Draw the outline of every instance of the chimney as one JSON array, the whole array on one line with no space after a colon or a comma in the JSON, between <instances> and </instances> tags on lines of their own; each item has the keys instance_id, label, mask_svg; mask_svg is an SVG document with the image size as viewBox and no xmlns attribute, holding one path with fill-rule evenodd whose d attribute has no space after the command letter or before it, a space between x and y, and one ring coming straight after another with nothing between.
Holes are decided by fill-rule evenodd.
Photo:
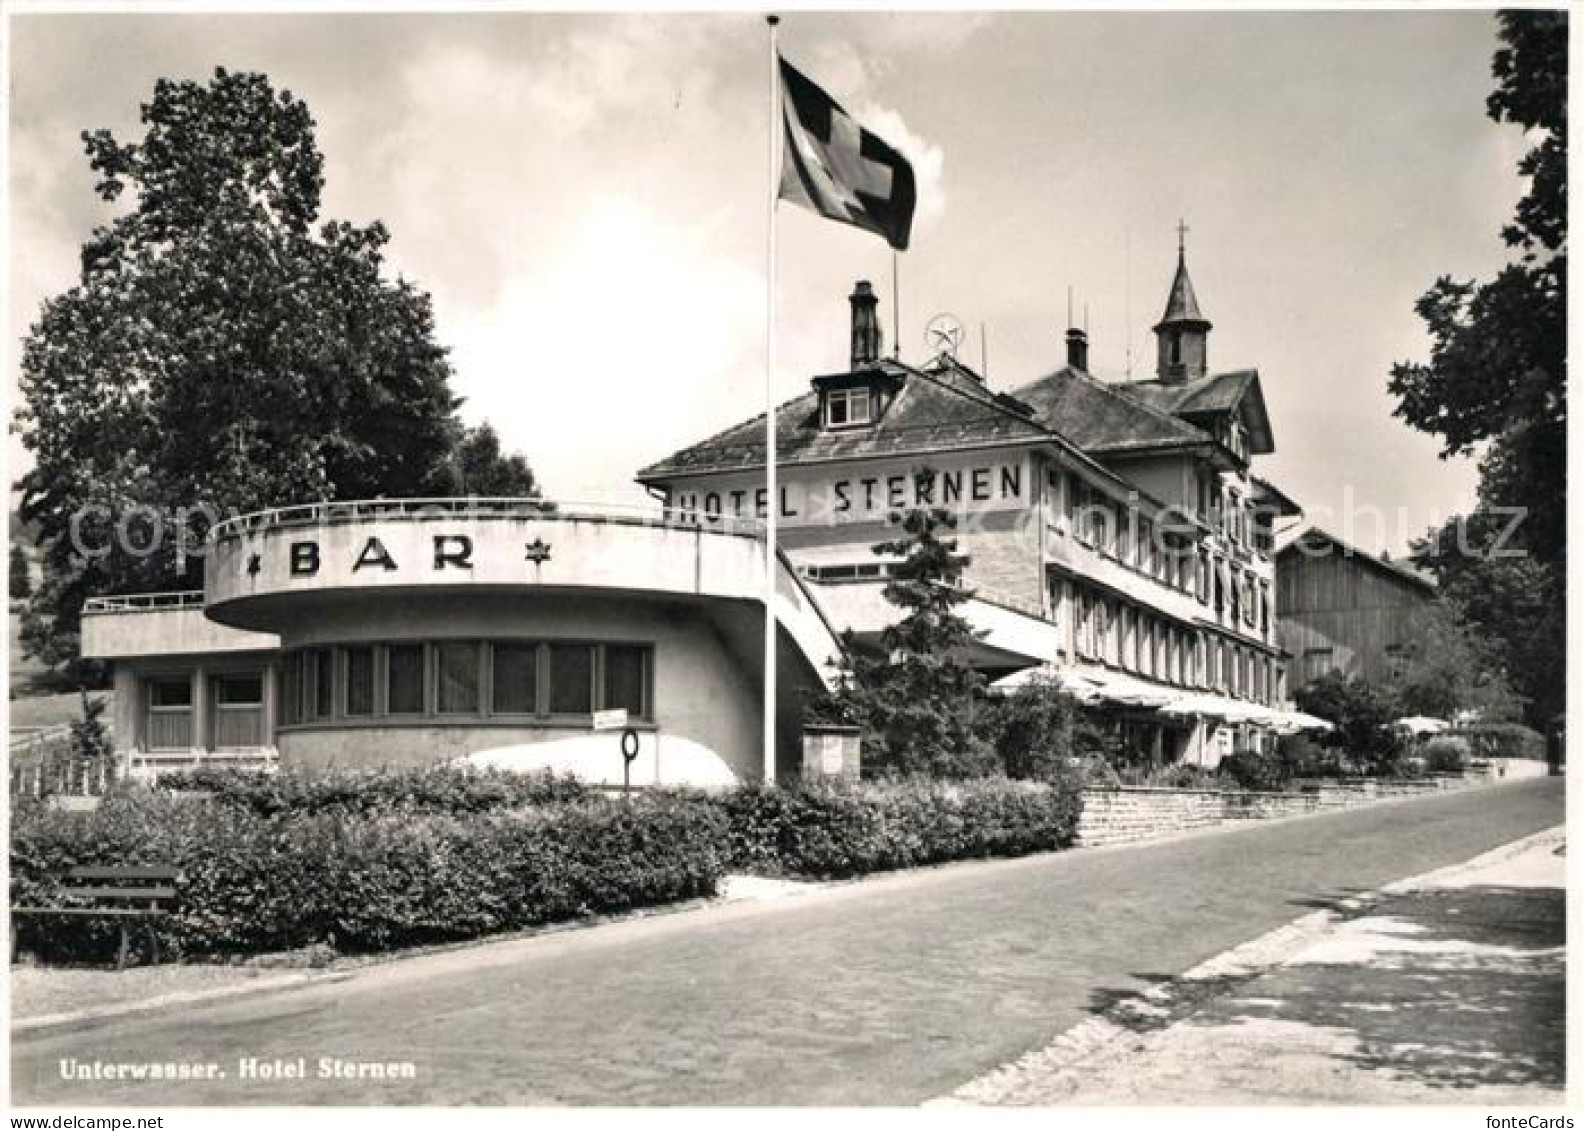
<instances>
[{"instance_id":1,"label":"chimney","mask_svg":"<svg viewBox=\"0 0 1584 1131\"><path fill-rule=\"evenodd\" d=\"M1066 331L1067 361L1068 367L1083 372L1087 372L1088 341L1086 331L1075 326Z\"/></svg>"},{"instance_id":2,"label":"chimney","mask_svg":"<svg viewBox=\"0 0 1584 1131\"><path fill-rule=\"evenodd\" d=\"M854 292L848 297L851 308L851 369L855 371L880 361L882 350L882 335L876 309L878 300L868 280L856 282Z\"/></svg>"}]
</instances>

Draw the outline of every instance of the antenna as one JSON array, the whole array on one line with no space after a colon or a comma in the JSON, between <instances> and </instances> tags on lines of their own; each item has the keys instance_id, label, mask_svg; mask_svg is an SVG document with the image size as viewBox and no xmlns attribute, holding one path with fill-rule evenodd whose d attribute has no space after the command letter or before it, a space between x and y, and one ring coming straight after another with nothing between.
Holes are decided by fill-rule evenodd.
<instances>
[{"instance_id":1,"label":"antenna","mask_svg":"<svg viewBox=\"0 0 1584 1131\"><path fill-rule=\"evenodd\" d=\"M1073 327L1073 289L1070 284L1067 288L1067 328Z\"/></svg>"},{"instance_id":2,"label":"antenna","mask_svg":"<svg viewBox=\"0 0 1584 1131\"><path fill-rule=\"evenodd\" d=\"M1124 236L1124 277L1125 341L1125 375L1127 380L1131 380L1133 375L1133 363L1131 333L1131 228L1126 226Z\"/></svg>"},{"instance_id":3,"label":"antenna","mask_svg":"<svg viewBox=\"0 0 1584 1131\"><path fill-rule=\"evenodd\" d=\"M1087 337L1089 330L1089 305L1086 300L1083 305L1083 329Z\"/></svg>"},{"instance_id":4,"label":"antenna","mask_svg":"<svg viewBox=\"0 0 1584 1131\"><path fill-rule=\"evenodd\" d=\"M988 364L987 341L987 334L985 322L981 321L980 329L981 333L981 371L987 382L989 374Z\"/></svg>"}]
</instances>

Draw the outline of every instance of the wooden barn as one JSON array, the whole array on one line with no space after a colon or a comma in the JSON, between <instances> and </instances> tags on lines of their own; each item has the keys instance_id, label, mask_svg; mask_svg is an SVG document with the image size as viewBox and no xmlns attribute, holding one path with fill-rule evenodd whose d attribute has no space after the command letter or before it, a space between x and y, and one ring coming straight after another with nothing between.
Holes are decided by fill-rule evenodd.
<instances>
[{"instance_id":1,"label":"wooden barn","mask_svg":"<svg viewBox=\"0 0 1584 1131\"><path fill-rule=\"evenodd\" d=\"M1411 654L1420 634L1423 615L1438 598L1433 581L1412 569L1361 551L1322 529L1311 527L1289 541L1276 555L1276 587L1278 626L1282 645L1288 654L1288 686L1295 689L1334 669L1376 682L1386 678Z\"/></svg>"}]
</instances>

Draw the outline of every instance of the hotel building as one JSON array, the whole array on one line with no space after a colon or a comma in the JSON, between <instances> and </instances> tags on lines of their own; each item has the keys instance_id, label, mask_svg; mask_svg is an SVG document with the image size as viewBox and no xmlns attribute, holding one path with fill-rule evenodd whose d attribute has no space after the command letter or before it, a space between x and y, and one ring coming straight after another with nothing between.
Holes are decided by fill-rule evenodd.
<instances>
[{"instance_id":1,"label":"hotel building","mask_svg":"<svg viewBox=\"0 0 1584 1131\"><path fill-rule=\"evenodd\" d=\"M1040 669L1116 721L1137 753L1158 762L1185 759L1209 766L1237 745L1258 745L1283 719L1288 688L1274 609L1274 523L1300 508L1254 472L1254 461L1275 448L1257 371L1211 372L1207 358L1211 322L1202 315L1181 249L1163 315L1154 329L1159 355L1153 379L1120 383L1101 381L1089 372L1087 334L1068 329L1064 367L1008 393L991 390L982 376L947 354L917 368L884 356L874 294L862 281L851 294L851 356L847 370L815 377L808 392L776 409L778 539L836 625L872 639L896 613L881 597L887 566L870 548L890 536L889 520L901 509L922 504L946 507L958 517L958 549L967 555L965 616L984 634L973 661L993 677L1014 682ZM740 518L765 518L765 421L761 415L643 469L637 477L675 514L709 529Z\"/></svg>"}]
</instances>

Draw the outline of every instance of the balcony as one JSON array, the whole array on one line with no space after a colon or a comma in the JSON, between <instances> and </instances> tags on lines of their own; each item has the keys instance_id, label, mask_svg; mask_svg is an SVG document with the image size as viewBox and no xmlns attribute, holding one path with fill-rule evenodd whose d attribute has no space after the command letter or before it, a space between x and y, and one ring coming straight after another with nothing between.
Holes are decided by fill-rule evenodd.
<instances>
[{"instance_id":1,"label":"balcony","mask_svg":"<svg viewBox=\"0 0 1584 1131\"><path fill-rule=\"evenodd\" d=\"M206 617L202 591L175 592L91 598L85 603L82 620L82 651L84 658L104 660L274 650L280 646L275 634L241 630L218 624Z\"/></svg>"}]
</instances>

